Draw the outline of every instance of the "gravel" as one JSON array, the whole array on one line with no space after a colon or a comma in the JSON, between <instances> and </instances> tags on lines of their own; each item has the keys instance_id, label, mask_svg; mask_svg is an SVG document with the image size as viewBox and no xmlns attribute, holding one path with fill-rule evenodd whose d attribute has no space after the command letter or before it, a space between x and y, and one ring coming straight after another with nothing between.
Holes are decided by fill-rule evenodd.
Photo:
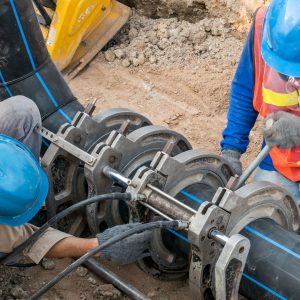
<instances>
[{"instance_id":1,"label":"gravel","mask_svg":"<svg viewBox=\"0 0 300 300\"><path fill-rule=\"evenodd\" d=\"M151 19L144 16L140 16L134 9L128 24L124 27L116 38L116 45L104 52L104 57L108 62L121 65L126 68L130 67L137 67L145 65L170 66L176 65L180 67L184 67L189 64L202 60L212 59L216 65L222 65L221 70L226 66L235 65L237 62L236 57L241 51L243 44L240 39L233 36L229 25L225 19L219 18L206 18L196 23L190 23L186 21L180 21L175 18L163 19Z\"/></svg>"}]
</instances>

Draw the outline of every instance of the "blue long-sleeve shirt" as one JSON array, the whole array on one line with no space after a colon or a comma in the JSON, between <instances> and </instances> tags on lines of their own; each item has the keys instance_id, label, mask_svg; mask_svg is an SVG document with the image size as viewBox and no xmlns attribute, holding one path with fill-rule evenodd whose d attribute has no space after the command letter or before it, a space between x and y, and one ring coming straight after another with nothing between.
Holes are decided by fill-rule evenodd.
<instances>
[{"instance_id":1,"label":"blue long-sleeve shirt","mask_svg":"<svg viewBox=\"0 0 300 300\"><path fill-rule=\"evenodd\" d=\"M221 142L221 149L223 150L228 149L237 150L244 154L249 144L249 134L256 121L258 114L253 107L254 83L254 69L253 46L253 25L250 29L237 69L231 85L229 108L227 116L227 125L223 132L223 139ZM260 165L262 169L273 171L275 170L270 156L268 155Z\"/></svg>"}]
</instances>

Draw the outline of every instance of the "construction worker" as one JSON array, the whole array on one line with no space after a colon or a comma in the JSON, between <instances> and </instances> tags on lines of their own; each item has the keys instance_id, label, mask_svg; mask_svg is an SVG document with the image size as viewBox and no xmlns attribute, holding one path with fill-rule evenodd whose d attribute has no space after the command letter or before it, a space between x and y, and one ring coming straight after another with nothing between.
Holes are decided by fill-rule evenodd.
<instances>
[{"instance_id":1,"label":"construction worker","mask_svg":"<svg viewBox=\"0 0 300 300\"><path fill-rule=\"evenodd\" d=\"M264 142L273 147L269 155L260 165L256 172L254 180L259 181L263 180L275 183L282 186L291 193L296 201L300 204L300 190L299 186L300 178L300 66L300 44L299 40L300 32L300 0L273 0L269 6L260 8L257 12L240 59L239 64L232 82L227 126L223 132L223 139L221 143L222 154L231 164L236 174L241 175L242 167L240 160L241 155L246 151L249 143L249 134L255 123L258 115L263 118L265 124L274 125L264 127Z\"/></svg>"},{"instance_id":2,"label":"construction worker","mask_svg":"<svg viewBox=\"0 0 300 300\"><path fill-rule=\"evenodd\" d=\"M38 228L31 224L25 223L33 218L45 201L48 190L48 179L38 162L41 145L41 138L35 130L36 126L41 125L41 116L35 103L26 97L16 96L0 102L0 253L10 253L31 236ZM43 257L51 258L78 257L83 255L90 250L114 236L134 227L136 223L121 225L106 230L95 238L88 239L78 238L52 228L48 229L33 245L25 250L24 254L34 262L39 263ZM150 232L148 231L130 237L104 250L100 255L104 258L122 264L130 263L143 257L147 254L150 237Z\"/></svg>"}]
</instances>

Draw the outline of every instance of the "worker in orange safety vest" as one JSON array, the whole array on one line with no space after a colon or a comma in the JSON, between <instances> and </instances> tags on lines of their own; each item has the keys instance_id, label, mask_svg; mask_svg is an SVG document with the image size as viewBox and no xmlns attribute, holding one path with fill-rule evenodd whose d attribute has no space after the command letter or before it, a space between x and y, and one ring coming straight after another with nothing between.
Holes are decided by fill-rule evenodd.
<instances>
[{"instance_id":1,"label":"worker in orange safety vest","mask_svg":"<svg viewBox=\"0 0 300 300\"><path fill-rule=\"evenodd\" d=\"M300 43L300 0L273 0L269 7L262 7L257 11L246 42L236 73L232 82L227 126L223 132L223 139L221 143L222 154L231 164L236 174L241 175L242 167L240 160L241 155L246 151L249 143L249 134L255 123L258 115L264 119L264 123L271 119L272 126L263 128L264 142L272 148L270 155L266 157L257 170L254 180L258 181L263 180L279 184L290 192L300 205L300 193L299 189L300 175Z\"/></svg>"}]
</instances>

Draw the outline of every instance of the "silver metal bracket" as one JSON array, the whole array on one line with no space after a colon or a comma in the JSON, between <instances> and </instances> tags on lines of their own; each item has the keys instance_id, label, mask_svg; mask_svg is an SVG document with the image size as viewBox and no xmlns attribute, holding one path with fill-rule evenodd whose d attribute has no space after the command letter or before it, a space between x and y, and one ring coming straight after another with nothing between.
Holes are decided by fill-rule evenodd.
<instances>
[{"instance_id":1,"label":"silver metal bracket","mask_svg":"<svg viewBox=\"0 0 300 300\"><path fill-rule=\"evenodd\" d=\"M213 295L215 290L214 267L219 254L221 250L222 244L217 242L210 237L210 231L217 230L223 233L229 220L230 214L212 203L204 202L199 208L199 209L195 216L191 219L191 223L189 229L188 237L192 245L192 257L190 267L189 281L192 294L194 299L204 300L208 294Z\"/></svg>"},{"instance_id":2,"label":"silver metal bracket","mask_svg":"<svg viewBox=\"0 0 300 300\"><path fill-rule=\"evenodd\" d=\"M61 137L57 135L43 127L37 127L36 130L40 135L58 147L63 149L67 152L71 154L79 159L92 167L96 160L96 158L91 155L83 150L68 142Z\"/></svg>"},{"instance_id":3,"label":"silver metal bracket","mask_svg":"<svg viewBox=\"0 0 300 300\"><path fill-rule=\"evenodd\" d=\"M238 300L238 295L239 287L242 275L246 262L250 248L250 241L242 235L236 234L229 238L221 252L215 266L215 278L216 300Z\"/></svg>"},{"instance_id":4,"label":"silver metal bracket","mask_svg":"<svg viewBox=\"0 0 300 300\"><path fill-rule=\"evenodd\" d=\"M196 215L191 219L191 223L189 229L189 239L192 244L192 258L190 268L190 286L194 299L204 300L208 294L214 295L217 300L237 300L240 281L243 272L250 247L250 243L248 239L238 234L228 237L224 234L230 222L231 214L227 211L213 203L204 202L200 207ZM215 202L219 202L225 194L220 192L215 198Z\"/></svg>"}]
</instances>

